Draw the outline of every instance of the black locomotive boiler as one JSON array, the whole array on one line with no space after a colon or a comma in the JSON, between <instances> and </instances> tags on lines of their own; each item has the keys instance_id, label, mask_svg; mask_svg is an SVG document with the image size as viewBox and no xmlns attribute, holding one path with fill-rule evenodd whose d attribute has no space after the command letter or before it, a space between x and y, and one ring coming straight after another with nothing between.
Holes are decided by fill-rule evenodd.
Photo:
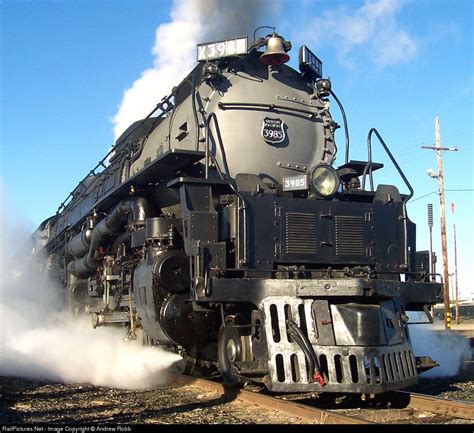
<instances>
[{"instance_id":1,"label":"black locomotive boiler","mask_svg":"<svg viewBox=\"0 0 474 433\"><path fill-rule=\"evenodd\" d=\"M322 78L322 62L304 45L299 50L299 72L286 65L292 44L274 32L249 44L246 37L198 45L198 66L145 118L132 124L119 138L110 152L78 185L53 216L44 221L33 235L35 252L43 261L43 268L63 285L68 306L75 315L90 314L93 326L120 325L127 328L128 335L182 354L184 369L218 368L227 383L238 386L250 381L263 383L271 392L307 392L379 393L415 384L419 372L436 364L426 357L414 357L405 311L426 309L440 298L442 289L417 262L414 224L408 219L406 205L414 192L376 129L369 131L367 161L350 160L348 135L344 112L327 79ZM372 139L375 135L411 192L403 195L394 185L373 185L373 172L384 167L372 161ZM346 136L345 162L337 167L335 133L339 125L331 118L329 98L332 94L343 113Z\"/></svg>"}]
</instances>

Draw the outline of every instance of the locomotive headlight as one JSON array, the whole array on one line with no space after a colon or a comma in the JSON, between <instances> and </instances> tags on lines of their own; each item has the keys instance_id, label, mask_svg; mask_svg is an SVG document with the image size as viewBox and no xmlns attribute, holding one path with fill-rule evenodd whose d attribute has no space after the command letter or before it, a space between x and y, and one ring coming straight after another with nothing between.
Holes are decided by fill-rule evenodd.
<instances>
[{"instance_id":1,"label":"locomotive headlight","mask_svg":"<svg viewBox=\"0 0 474 433\"><path fill-rule=\"evenodd\" d=\"M324 197L329 197L336 193L340 182L339 177L335 169L328 165L323 164L314 168L311 174L311 182L313 186L320 195Z\"/></svg>"}]
</instances>

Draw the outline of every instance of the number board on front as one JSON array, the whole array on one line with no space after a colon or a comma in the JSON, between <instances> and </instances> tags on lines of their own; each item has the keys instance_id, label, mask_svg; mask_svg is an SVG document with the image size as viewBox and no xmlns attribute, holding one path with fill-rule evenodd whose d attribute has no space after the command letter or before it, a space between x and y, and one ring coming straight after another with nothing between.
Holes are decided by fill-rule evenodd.
<instances>
[{"instance_id":1,"label":"number board on front","mask_svg":"<svg viewBox=\"0 0 474 433\"><path fill-rule=\"evenodd\" d=\"M308 189L308 178L306 174L302 174L298 175L292 176L287 176L283 177L283 190L286 191L304 190Z\"/></svg>"}]
</instances>

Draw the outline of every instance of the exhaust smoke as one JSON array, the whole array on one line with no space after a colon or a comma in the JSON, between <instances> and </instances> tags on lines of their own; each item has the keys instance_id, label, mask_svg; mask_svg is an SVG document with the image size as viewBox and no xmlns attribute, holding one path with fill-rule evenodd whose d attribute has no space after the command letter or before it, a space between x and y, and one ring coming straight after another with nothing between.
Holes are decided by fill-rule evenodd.
<instances>
[{"instance_id":1,"label":"exhaust smoke","mask_svg":"<svg viewBox=\"0 0 474 433\"><path fill-rule=\"evenodd\" d=\"M196 63L196 45L201 42L223 39L248 35L250 40L264 13L266 21L271 20L271 14L278 9L279 0L235 0L231 1L219 0L175 0L170 13L171 22L159 26L155 33L155 43L152 50L154 56L153 67L142 72L140 77L124 93L118 110L113 119L115 140L134 122L142 118L148 114L164 96L170 94L172 87L178 84L192 69Z\"/></svg>"}]
</instances>

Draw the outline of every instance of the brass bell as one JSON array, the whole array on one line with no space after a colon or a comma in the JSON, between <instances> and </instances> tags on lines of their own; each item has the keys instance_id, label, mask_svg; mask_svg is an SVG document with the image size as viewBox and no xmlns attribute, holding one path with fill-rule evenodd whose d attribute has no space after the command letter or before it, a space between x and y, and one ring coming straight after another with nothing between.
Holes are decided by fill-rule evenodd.
<instances>
[{"instance_id":1,"label":"brass bell","mask_svg":"<svg viewBox=\"0 0 474 433\"><path fill-rule=\"evenodd\" d=\"M285 63L289 61L290 57L286 52L285 47L285 43L284 39L274 32L271 37L267 41L265 53L260 56L260 61L265 64L270 65L280 65Z\"/></svg>"}]
</instances>

